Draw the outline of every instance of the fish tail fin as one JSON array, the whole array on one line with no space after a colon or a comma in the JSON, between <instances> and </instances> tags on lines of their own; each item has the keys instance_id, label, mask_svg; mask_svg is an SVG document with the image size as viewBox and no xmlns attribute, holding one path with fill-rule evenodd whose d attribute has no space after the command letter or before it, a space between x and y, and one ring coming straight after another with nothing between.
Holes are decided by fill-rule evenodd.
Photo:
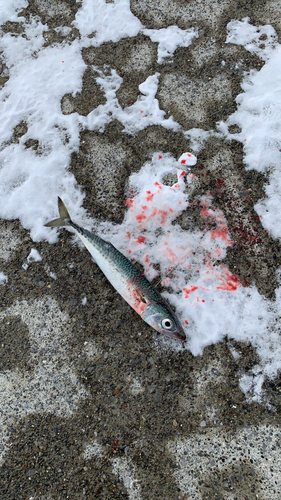
<instances>
[{"instance_id":1,"label":"fish tail fin","mask_svg":"<svg viewBox=\"0 0 281 500\"><path fill-rule=\"evenodd\" d=\"M66 207L60 197L58 197L58 206L60 217L51 221L44 225L47 227L55 227L68 226L71 221L71 219Z\"/></svg>"}]
</instances>

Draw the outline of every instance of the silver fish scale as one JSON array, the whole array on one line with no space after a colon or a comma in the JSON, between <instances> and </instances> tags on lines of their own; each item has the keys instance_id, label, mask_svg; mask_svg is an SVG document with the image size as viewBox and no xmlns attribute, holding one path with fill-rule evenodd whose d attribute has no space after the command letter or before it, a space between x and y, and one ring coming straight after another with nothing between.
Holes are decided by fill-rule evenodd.
<instances>
[{"instance_id":1,"label":"silver fish scale","mask_svg":"<svg viewBox=\"0 0 281 500\"><path fill-rule=\"evenodd\" d=\"M68 223L81 234L85 237L106 257L113 267L115 267L117 272L121 273L125 276L127 280L132 282L136 288L140 289L148 301L161 303L171 310L169 306L160 294L151 284L143 274L141 274L137 267L132 263L110 243L104 240L98 236L83 228L71 221Z\"/></svg>"}]
</instances>

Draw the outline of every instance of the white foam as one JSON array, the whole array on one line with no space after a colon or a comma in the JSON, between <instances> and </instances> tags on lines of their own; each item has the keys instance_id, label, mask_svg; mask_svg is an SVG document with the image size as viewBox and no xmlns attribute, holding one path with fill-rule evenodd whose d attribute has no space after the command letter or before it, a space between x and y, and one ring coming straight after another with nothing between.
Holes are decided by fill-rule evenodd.
<instances>
[{"instance_id":1,"label":"white foam","mask_svg":"<svg viewBox=\"0 0 281 500\"><path fill-rule=\"evenodd\" d=\"M131 175L129 191L132 197L127 200L128 208L122 225L116 226L106 223L101 224L98 229L99 234L112 242L119 250L131 259L135 259L143 265L148 280L156 277L159 273L154 266L159 265L162 278L168 275L161 283L170 289L162 294L175 306L188 339L185 348L190 350L194 355L201 355L205 346L221 341L226 335L238 341L250 342L256 349L261 362L246 374L242 374L241 388L246 391L249 400L261 401L263 397L261 386L266 376L273 379L281 368L281 346L279 329L274 320L278 317L281 304L281 289L277 290L277 298L273 309L272 303L260 296L255 286L244 288L237 277L230 272L226 265L219 264L225 256L227 247L232 245L223 213L217 208L212 206L212 198L205 196L200 199L202 218L211 220L216 226L211 230L182 229L174 220L189 206L186 184L194 181L194 176L188 176L188 170L183 170L181 164L168 154L156 153L151 162L147 162L139 172ZM182 345L176 341L163 339L162 348L182 350ZM166 174L177 174L178 181L173 186L163 185ZM251 384L246 384L245 376L250 377Z\"/></svg>"},{"instance_id":2,"label":"white foam","mask_svg":"<svg viewBox=\"0 0 281 500\"><path fill-rule=\"evenodd\" d=\"M5 0L1 0L0 3L0 23L1 25L7 21L15 22L19 22L18 14L22 9L27 7L28 5L28 1L26 0L9 0L8 2Z\"/></svg>"},{"instance_id":3,"label":"white foam","mask_svg":"<svg viewBox=\"0 0 281 500\"><path fill-rule=\"evenodd\" d=\"M80 32L83 38L83 42L84 46L88 45L99 45L108 41L116 42L122 38L127 37L136 36L142 27L142 25L138 18L135 17L130 10L130 0L116 0L112 3L108 3L104 0L84 0L80 9L78 10L73 24ZM88 39L89 34L94 36Z\"/></svg>"},{"instance_id":4,"label":"white foam","mask_svg":"<svg viewBox=\"0 0 281 500\"><path fill-rule=\"evenodd\" d=\"M260 71L253 70L246 74L241 85L243 92L236 97L237 109L226 121L219 124L219 130L225 134L228 139L234 139L240 141L243 145L245 155L244 160L247 169L254 169L260 172L266 172L269 176L269 183L264 186L267 197L256 204L255 208L260 217L262 225L267 229L274 238L281 238L281 224L279 214L279 208L281 204L281 141L280 135L281 127L281 101L280 97L281 77L279 69L281 65L281 46L278 42L276 33L272 26L254 26L248 23L250 19L246 18L242 21L233 21L227 25L229 33L226 42L244 45L247 50L257 55L266 62ZM239 125L241 133L229 134L228 127L232 125ZM260 36L267 36L266 40L260 40Z\"/></svg>"},{"instance_id":5,"label":"white foam","mask_svg":"<svg viewBox=\"0 0 281 500\"><path fill-rule=\"evenodd\" d=\"M153 42L159 42L158 51L158 63L162 63L166 58L171 58L175 51L179 47L187 47L192 44L193 39L199 37L198 30L193 28L185 30L180 29L178 26L170 26L167 28L163 28L158 30L150 29L144 29L143 32L146 35L150 37Z\"/></svg>"},{"instance_id":6,"label":"white foam","mask_svg":"<svg viewBox=\"0 0 281 500\"><path fill-rule=\"evenodd\" d=\"M158 89L159 77L159 73L149 76L143 83L139 85L139 89L142 95L138 97L137 101L129 107L122 109L116 96L116 93L120 87L123 80L113 69L109 76L97 68L93 68L100 76L96 78L97 83L100 85L105 94L107 101L105 105L100 105L90 113L86 118L80 117L81 124L91 130L97 129L103 132L105 125L116 119L124 125L123 131L133 135L151 125L161 125L168 129L177 130L181 128L178 123L174 121L172 116L166 119L165 116L166 112L159 109L159 101L155 97Z\"/></svg>"},{"instance_id":7,"label":"white foam","mask_svg":"<svg viewBox=\"0 0 281 500\"><path fill-rule=\"evenodd\" d=\"M24 33L15 37L3 32L0 40L2 56L7 67L9 79L0 91L1 131L0 172L0 217L7 219L20 219L22 225L30 231L33 241L47 240L51 243L56 241L58 232L44 227L45 222L57 216L57 195L61 194L73 218L78 222L85 220L88 227L96 221L88 219L82 206L83 194L73 175L68 172L72 152L79 150L79 131L84 128L103 131L106 125L115 119L122 123L126 134L134 134L150 125L159 125L176 131L181 128L170 116L167 120L156 98L160 74L151 75L138 87L141 94L133 105L122 109L115 94L123 81L115 70L98 71L97 80L105 94L106 103L99 106L84 117L74 113L63 115L61 108L61 98L68 93L74 95L82 90L82 76L86 66L81 55L82 48L135 35L144 28L130 11L130 0L118 0L111 4L102 0L85 0L77 13L74 24L80 30L81 40L44 47L43 33L49 28L33 17L28 23L23 21ZM274 377L281 368L280 342L277 318L280 310L281 292L277 289L277 298L274 304L261 297L255 287L244 288L221 262L231 244L223 214L212 202L211 197L201 197L201 216L210 220L216 227L212 230L181 229L176 220L188 206L187 185L192 188L193 179L188 167L196 162L183 164L170 156L159 152L130 179L130 187L132 191L123 223L119 227L109 223L96 224L97 232L114 243L124 254L141 262L149 279L158 275L154 265L159 265L162 277L173 270L161 283L169 287L165 295L175 306L189 339L185 347L175 341L163 341L162 348L177 350L187 348L195 355L201 354L205 346L221 340L224 336L251 343L256 349L261 362L249 372L242 374L241 386L251 399L262 400L262 382L265 376ZM215 131L191 130L184 132L196 151L211 136L242 141L244 145L246 166L263 172L270 170L270 183L266 188L267 198L255 206L264 225L276 238L281 236L281 226L278 213L281 205L280 146L280 48L273 27L253 27L245 20L230 22L228 42L245 44L246 49L264 58L265 64L259 72L253 71L245 76L242 86L244 93L237 97L237 111ZM171 27L152 35L158 38L160 58L172 53L183 33ZM25 121L28 130L16 143L11 141L16 126ZM6 13L12 21L18 20L15 9L27 4L10 2ZM241 134L229 134L228 127L233 124L239 124L242 130ZM29 139L38 140L38 151L24 146ZM176 175L177 181L171 186L164 178L168 174ZM259 38L262 33L268 36L262 48Z\"/></svg>"},{"instance_id":8,"label":"white foam","mask_svg":"<svg viewBox=\"0 0 281 500\"><path fill-rule=\"evenodd\" d=\"M0 272L0 285L3 285L7 283L8 281L8 277L2 272Z\"/></svg>"},{"instance_id":9,"label":"white foam","mask_svg":"<svg viewBox=\"0 0 281 500\"><path fill-rule=\"evenodd\" d=\"M31 24L25 23L27 39L22 36L14 37L8 34L2 34L1 43L5 61L9 69L9 80L0 91L0 109L2 117L0 125L2 148L0 155L0 195L1 201L0 216L7 219L20 218L23 225L30 230L32 238L37 241L45 237L55 237L43 225L55 205L55 201L58 190L66 191L76 206L81 206L83 195L77 188L74 176L66 171L70 161L71 152L79 147L79 121L75 115L62 115L60 103L62 97L66 92L74 93L81 90L82 75L85 67L78 42L63 46L43 47L44 40L42 33L46 28L37 20L31 20ZM14 129L21 121L25 121L28 127L27 133L22 136L18 144L11 144L3 148L4 142L10 140ZM39 141L40 156L33 149L26 149L24 143L30 138ZM84 210L78 210L82 216ZM37 50L37 57L32 55Z\"/></svg>"},{"instance_id":10,"label":"white foam","mask_svg":"<svg viewBox=\"0 0 281 500\"><path fill-rule=\"evenodd\" d=\"M37 250L32 248L30 253L27 258L27 262L29 263L34 261L37 262L41 261L43 259Z\"/></svg>"}]
</instances>

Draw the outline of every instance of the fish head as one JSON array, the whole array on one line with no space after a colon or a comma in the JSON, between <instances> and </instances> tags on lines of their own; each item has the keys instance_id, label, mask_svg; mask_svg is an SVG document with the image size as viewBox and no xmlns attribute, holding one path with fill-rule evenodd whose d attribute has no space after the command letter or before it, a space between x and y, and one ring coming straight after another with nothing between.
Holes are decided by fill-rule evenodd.
<instances>
[{"instance_id":1,"label":"fish head","mask_svg":"<svg viewBox=\"0 0 281 500\"><path fill-rule=\"evenodd\" d=\"M169 308L167 304L150 303L145 309L142 315L142 319L147 322L150 326L160 333L171 338L180 340L185 342L186 337L182 327L178 319L174 313L172 309Z\"/></svg>"}]
</instances>

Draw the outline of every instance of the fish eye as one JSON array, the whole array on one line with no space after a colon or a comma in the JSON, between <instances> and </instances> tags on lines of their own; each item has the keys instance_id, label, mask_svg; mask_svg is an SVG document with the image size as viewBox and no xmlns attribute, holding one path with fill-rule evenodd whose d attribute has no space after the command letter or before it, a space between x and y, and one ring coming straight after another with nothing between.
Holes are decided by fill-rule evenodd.
<instances>
[{"instance_id":1,"label":"fish eye","mask_svg":"<svg viewBox=\"0 0 281 500\"><path fill-rule=\"evenodd\" d=\"M170 329L173 327L173 322L168 318L164 319L163 319L161 323L162 327L169 330Z\"/></svg>"}]
</instances>

